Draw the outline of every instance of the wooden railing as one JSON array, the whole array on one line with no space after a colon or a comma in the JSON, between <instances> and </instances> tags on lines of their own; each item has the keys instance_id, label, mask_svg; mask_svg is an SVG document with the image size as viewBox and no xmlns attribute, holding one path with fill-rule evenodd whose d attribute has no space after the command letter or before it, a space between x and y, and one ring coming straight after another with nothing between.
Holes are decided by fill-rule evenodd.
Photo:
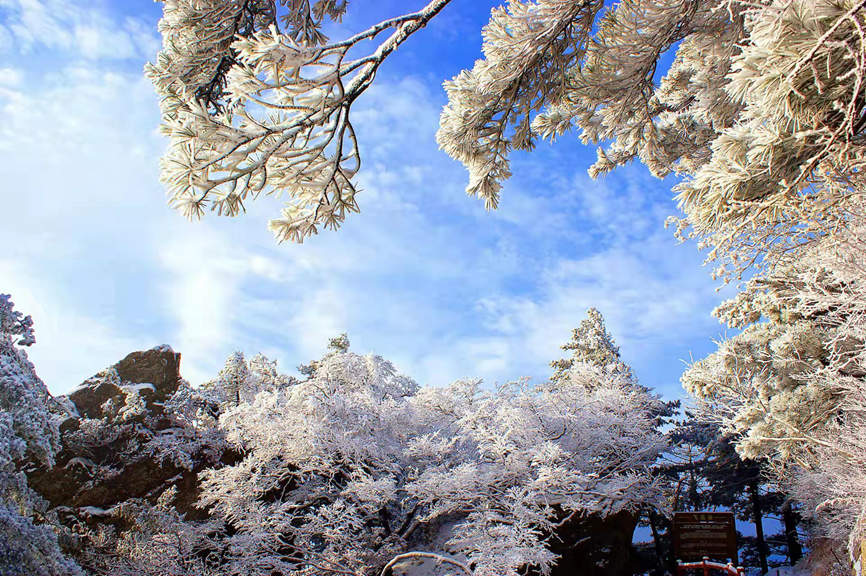
<instances>
[{"instance_id":1,"label":"wooden railing","mask_svg":"<svg viewBox=\"0 0 866 576\"><path fill-rule=\"evenodd\" d=\"M711 576L711 571L720 571L729 576L744 576L745 570L743 567L735 567L732 563L724 564L710 561L708 557L704 557L702 562L683 563L678 560L677 565L676 576L686 576L688 571L696 569L702 571L702 576Z\"/></svg>"}]
</instances>

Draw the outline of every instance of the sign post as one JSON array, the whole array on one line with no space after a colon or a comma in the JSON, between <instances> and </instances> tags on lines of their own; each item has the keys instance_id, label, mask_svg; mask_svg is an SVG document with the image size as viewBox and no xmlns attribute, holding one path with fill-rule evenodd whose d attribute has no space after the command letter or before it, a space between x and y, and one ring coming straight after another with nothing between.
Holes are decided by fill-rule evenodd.
<instances>
[{"instance_id":1,"label":"sign post","mask_svg":"<svg viewBox=\"0 0 866 576\"><path fill-rule=\"evenodd\" d=\"M702 561L706 558L721 561L727 561L737 565L737 550L735 520L732 512L675 512L673 517L672 534L674 553L677 560L688 562Z\"/></svg>"}]
</instances>

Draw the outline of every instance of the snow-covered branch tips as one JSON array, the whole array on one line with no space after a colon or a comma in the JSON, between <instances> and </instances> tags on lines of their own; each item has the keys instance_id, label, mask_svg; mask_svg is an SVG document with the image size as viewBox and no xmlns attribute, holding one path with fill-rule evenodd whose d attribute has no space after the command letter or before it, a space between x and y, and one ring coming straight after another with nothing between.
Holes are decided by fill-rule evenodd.
<instances>
[{"instance_id":1,"label":"snow-covered branch tips","mask_svg":"<svg viewBox=\"0 0 866 576\"><path fill-rule=\"evenodd\" d=\"M418 12L392 18L341 41L330 42L321 30L327 20L340 20L346 8L346 2L321 0L312 6L306 1L232 0L166 0L161 25L163 49L145 71L160 95L163 118L162 130L171 140L162 162L162 180L169 190L171 204L190 218L200 218L207 209L232 217L245 210L245 203L263 194L279 194L288 198L280 216L269 223L277 239L301 242L322 227L338 228L348 213L358 211L354 178L360 166L357 138L349 117L352 103L372 82L378 67L400 44L438 13L450 0L435 0ZM351 51L386 33L390 34L369 53Z\"/></svg>"}]
</instances>

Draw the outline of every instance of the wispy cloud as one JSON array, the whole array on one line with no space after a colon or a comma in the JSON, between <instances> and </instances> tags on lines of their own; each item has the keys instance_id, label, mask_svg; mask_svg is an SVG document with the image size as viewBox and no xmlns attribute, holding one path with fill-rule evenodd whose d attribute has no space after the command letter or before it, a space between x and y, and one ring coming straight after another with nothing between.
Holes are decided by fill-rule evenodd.
<instances>
[{"instance_id":1,"label":"wispy cloud","mask_svg":"<svg viewBox=\"0 0 866 576\"><path fill-rule=\"evenodd\" d=\"M2 67L0 70L0 87L14 88L21 83L23 76L23 72L19 69L8 67Z\"/></svg>"},{"instance_id":2,"label":"wispy cloud","mask_svg":"<svg viewBox=\"0 0 866 576\"><path fill-rule=\"evenodd\" d=\"M158 50L159 42L152 24L138 18L112 16L108 12L87 4L57 0L0 0L0 50L15 50L27 54L39 47L51 48L55 52L90 60L119 60L150 57Z\"/></svg>"}]
</instances>

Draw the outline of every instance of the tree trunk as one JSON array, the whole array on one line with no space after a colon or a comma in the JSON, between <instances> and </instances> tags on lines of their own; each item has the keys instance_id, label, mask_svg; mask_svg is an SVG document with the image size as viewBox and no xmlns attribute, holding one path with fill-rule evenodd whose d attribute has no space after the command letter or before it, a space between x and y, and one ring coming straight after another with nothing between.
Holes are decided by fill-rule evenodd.
<instances>
[{"instance_id":1,"label":"tree trunk","mask_svg":"<svg viewBox=\"0 0 866 576\"><path fill-rule=\"evenodd\" d=\"M658 515L653 509L649 513L649 521L652 533L656 555L656 562L657 574L661 576L665 574L665 569L664 565L665 561L664 548L660 538L658 526Z\"/></svg>"},{"instance_id":2,"label":"tree trunk","mask_svg":"<svg viewBox=\"0 0 866 576\"><path fill-rule=\"evenodd\" d=\"M699 501L698 482L695 473L694 467L693 465L689 472L689 481L688 496L691 506L691 510L700 510Z\"/></svg>"},{"instance_id":3,"label":"tree trunk","mask_svg":"<svg viewBox=\"0 0 866 576\"><path fill-rule=\"evenodd\" d=\"M751 500L753 511L753 516L756 532L757 545L762 574L767 574L769 570L767 560L768 550L764 535L762 523L763 518L760 504L759 485L757 481L754 481L749 484L751 495Z\"/></svg>"},{"instance_id":4,"label":"tree trunk","mask_svg":"<svg viewBox=\"0 0 866 576\"><path fill-rule=\"evenodd\" d=\"M789 560L792 566L796 564L802 557L802 547L798 538L797 528L798 522L798 515L793 509L790 501L786 501L782 508L782 512Z\"/></svg>"}]
</instances>

